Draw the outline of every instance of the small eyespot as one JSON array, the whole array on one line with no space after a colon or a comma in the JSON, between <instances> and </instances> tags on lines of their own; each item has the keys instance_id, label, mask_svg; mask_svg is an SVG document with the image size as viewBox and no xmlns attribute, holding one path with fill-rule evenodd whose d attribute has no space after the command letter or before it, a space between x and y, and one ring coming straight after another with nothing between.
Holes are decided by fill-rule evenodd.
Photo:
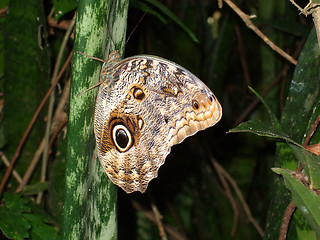
<instances>
[{"instance_id":1,"label":"small eyespot","mask_svg":"<svg viewBox=\"0 0 320 240\"><path fill-rule=\"evenodd\" d=\"M139 100L143 100L145 98L145 94L141 88L135 87L131 90L132 92L132 94L135 99Z\"/></svg>"},{"instance_id":2,"label":"small eyespot","mask_svg":"<svg viewBox=\"0 0 320 240\"><path fill-rule=\"evenodd\" d=\"M209 101L212 102L213 102L213 96L211 94L209 97Z\"/></svg>"},{"instance_id":3,"label":"small eyespot","mask_svg":"<svg viewBox=\"0 0 320 240\"><path fill-rule=\"evenodd\" d=\"M193 100L192 103L193 108L195 109L199 109L199 105L197 101L195 100Z\"/></svg>"},{"instance_id":4,"label":"small eyespot","mask_svg":"<svg viewBox=\"0 0 320 240\"><path fill-rule=\"evenodd\" d=\"M120 124L115 126L114 127L112 131L112 137L117 149L121 152L124 152L128 150L132 145L132 135L128 129L123 125Z\"/></svg>"}]
</instances>

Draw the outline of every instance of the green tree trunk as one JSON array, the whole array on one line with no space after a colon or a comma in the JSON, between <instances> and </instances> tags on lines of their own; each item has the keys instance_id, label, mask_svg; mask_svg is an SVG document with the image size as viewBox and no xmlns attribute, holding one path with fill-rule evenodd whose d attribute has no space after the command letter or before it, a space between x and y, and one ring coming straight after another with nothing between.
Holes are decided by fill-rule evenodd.
<instances>
[{"instance_id":1,"label":"green tree trunk","mask_svg":"<svg viewBox=\"0 0 320 240\"><path fill-rule=\"evenodd\" d=\"M116 209L117 189L109 180L101 167L94 150L93 122L94 106L97 90L96 88L80 96L76 95L99 81L99 74L102 66L101 62L95 61L75 53L73 59L68 132L68 144L66 168L66 183L64 209L63 232L64 239L117 239L117 213ZM74 52L78 50L92 56L101 58L111 50L114 50L113 41L118 49L123 49L125 37L128 6L128 1L87 0L79 2L77 16Z\"/></svg>"}]
</instances>

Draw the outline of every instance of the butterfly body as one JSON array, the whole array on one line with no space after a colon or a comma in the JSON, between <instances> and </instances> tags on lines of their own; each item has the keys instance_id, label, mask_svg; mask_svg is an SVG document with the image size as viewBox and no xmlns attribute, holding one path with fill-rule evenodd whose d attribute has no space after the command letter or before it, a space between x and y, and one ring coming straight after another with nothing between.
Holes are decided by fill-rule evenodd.
<instances>
[{"instance_id":1,"label":"butterfly body","mask_svg":"<svg viewBox=\"0 0 320 240\"><path fill-rule=\"evenodd\" d=\"M181 142L186 138L205 128L212 126L220 120L222 113L221 106L211 90L194 75L182 67L172 62L155 56L141 55L120 60L118 52L113 52L102 68L100 78L103 82L100 86L96 101L94 127L99 159L107 174L113 183L119 186L128 193L136 191L145 192L149 182L156 177L160 167L164 162L172 146Z\"/></svg>"}]
</instances>

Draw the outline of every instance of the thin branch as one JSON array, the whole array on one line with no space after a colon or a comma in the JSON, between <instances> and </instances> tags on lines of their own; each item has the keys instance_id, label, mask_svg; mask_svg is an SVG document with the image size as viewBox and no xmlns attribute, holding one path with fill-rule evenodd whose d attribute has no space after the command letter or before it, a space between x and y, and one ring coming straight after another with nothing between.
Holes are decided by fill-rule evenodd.
<instances>
[{"instance_id":1,"label":"thin branch","mask_svg":"<svg viewBox=\"0 0 320 240\"><path fill-rule=\"evenodd\" d=\"M48 18L48 25L52 27L64 30L67 30L70 25L72 20L71 21L69 20L63 20L61 21L55 20L52 18Z\"/></svg>"},{"instance_id":2,"label":"thin branch","mask_svg":"<svg viewBox=\"0 0 320 240\"><path fill-rule=\"evenodd\" d=\"M184 239L188 240L189 239L187 235L187 232L180 219L177 215L174 209L170 203L168 201L167 204L169 210L177 225L177 227L181 235L182 234L184 238Z\"/></svg>"},{"instance_id":3,"label":"thin branch","mask_svg":"<svg viewBox=\"0 0 320 240\"><path fill-rule=\"evenodd\" d=\"M51 128L53 111L55 99L54 91L53 91L50 96L49 101L48 112L47 116L46 129L44 138L45 140L44 151L42 157L42 164L40 180L41 182L45 182L47 173L48 157L49 146L50 132ZM61 63L69 37L73 29L75 22L76 15L75 14L65 34L59 50L59 51L51 79L51 83L53 83L56 78L58 74ZM41 200L42 200L43 192L39 192L36 201L37 204L40 204Z\"/></svg>"},{"instance_id":4,"label":"thin branch","mask_svg":"<svg viewBox=\"0 0 320 240\"><path fill-rule=\"evenodd\" d=\"M154 213L151 210L147 210L142 207L137 201L132 200L132 205L135 209L139 211L147 218L154 223L157 223ZM175 228L167 224L164 224L164 227L169 234L171 235L171 239L182 240L186 240Z\"/></svg>"},{"instance_id":5,"label":"thin branch","mask_svg":"<svg viewBox=\"0 0 320 240\"><path fill-rule=\"evenodd\" d=\"M0 18L5 17L8 12L8 6L5 7L1 9L0 10Z\"/></svg>"},{"instance_id":6,"label":"thin branch","mask_svg":"<svg viewBox=\"0 0 320 240\"><path fill-rule=\"evenodd\" d=\"M244 22L247 26L247 27L251 29L268 45L275 51L278 53L290 62L295 65L297 64L297 61L291 56L285 52L271 41L268 37L261 32L253 23L248 15L243 12L230 0L224 0L240 17Z\"/></svg>"},{"instance_id":7,"label":"thin branch","mask_svg":"<svg viewBox=\"0 0 320 240\"><path fill-rule=\"evenodd\" d=\"M252 101L252 102L245 110L240 116L234 123L233 125L236 126L245 120L247 117L260 102L261 101L257 98ZM282 71L272 83L265 89L263 93L261 93L261 96L264 97L273 89L273 87L277 85L284 75L286 75L289 69L289 65L285 65Z\"/></svg>"},{"instance_id":8,"label":"thin branch","mask_svg":"<svg viewBox=\"0 0 320 240\"><path fill-rule=\"evenodd\" d=\"M284 240L286 239L289 226L292 216L292 215L296 208L295 204L292 202L290 202L290 203L286 209L285 214L284 212L284 217L283 217L280 229L279 236L278 240Z\"/></svg>"},{"instance_id":9,"label":"thin branch","mask_svg":"<svg viewBox=\"0 0 320 240\"><path fill-rule=\"evenodd\" d=\"M67 123L68 116L67 115L63 110L69 98L70 88L70 78L66 83L64 87L63 92L60 98L60 100L55 112L53 119L53 121L51 133L52 134L49 145L49 149L51 149L51 146L58 133ZM21 182L16 190L16 192L18 192L22 191L25 186L29 181L39 161L44 149L44 138L39 145L38 149L35 153L33 158L26 172L25 173Z\"/></svg>"},{"instance_id":10,"label":"thin branch","mask_svg":"<svg viewBox=\"0 0 320 240\"><path fill-rule=\"evenodd\" d=\"M236 182L223 168L213 157L210 157L211 161L215 169L216 169L221 173L222 173L231 185L235 191L240 200L240 201L249 220L253 225L258 232L261 237L263 237L264 233L260 226L259 225L253 217L251 213L250 209L245 200L239 188L238 187Z\"/></svg>"},{"instance_id":11,"label":"thin branch","mask_svg":"<svg viewBox=\"0 0 320 240\"><path fill-rule=\"evenodd\" d=\"M23 177L21 182L16 190L16 193L21 192L25 186L26 186L30 179L40 159L42 154L43 154L45 142L44 137L35 153L33 158L28 168ZM52 130L55 132L55 133L60 131L64 125L66 125L67 122L67 118L61 121L61 124L57 125L55 129ZM50 143L56 138L56 134L52 136L51 139Z\"/></svg>"},{"instance_id":12,"label":"thin branch","mask_svg":"<svg viewBox=\"0 0 320 240\"><path fill-rule=\"evenodd\" d=\"M244 75L244 79L246 84L246 86L252 86L251 81L251 80L248 68L246 52L244 50L244 45L243 40L240 29L238 24L236 24L235 28L235 32L236 32L238 48L240 60L242 67ZM247 88L246 89L247 91Z\"/></svg>"},{"instance_id":13,"label":"thin branch","mask_svg":"<svg viewBox=\"0 0 320 240\"><path fill-rule=\"evenodd\" d=\"M294 0L290 0L291 3L299 10L301 14L303 14L307 17L310 13L312 16L313 20L317 34L317 38L319 47L320 47L320 9L320 5L319 3L315 3L311 0L309 0L309 3L303 8L300 7Z\"/></svg>"},{"instance_id":14,"label":"thin branch","mask_svg":"<svg viewBox=\"0 0 320 240\"><path fill-rule=\"evenodd\" d=\"M162 220L162 216L159 211L155 203L151 200L151 208L155 216L155 217L159 231L160 236L161 240L167 240L167 238L163 225ZM151 197L149 198L151 199Z\"/></svg>"},{"instance_id":15,"label":"thin branch","mask_svg":"<svg viewBox=\"0 0 320 240\"><path fill-rule=\"evenodd\" d=\"M285 63L285 64L282 70L277 77L261 94L262 97L265 97L278 83L280 81L286 77L290 68L290 67L289 63ZM234 126L236 126L245 120L247 117L260 102L260 101L257 97L256 99L252 101L252 102L245 110L240 116L234 123ZM304 40L300 42L294 54L294 57L298 56L298 55L301 51L301 49L305 41ZM280 98L283 99L283 91L285 90L281 90L282 94L280 94ZM284 85L284 84L285 83L281 84ZM284 89L284 88L285 87L281 88ZM283 107L279 108L282 109L282 108Z\"/></svg>"},{"instance_id":16,"label":"thin branch","mask_svg":"<svg viewBox=\"0 0 320 240\"><path fill-rule=\"evenodd\" d=\"M28 167L28 168L23 177L21 182L16 190L16 194L17 193L23 190L24 186L27 185L27 184L33 173L40 159L43 152L45 143L44 139L43 138L39 145L35 153L31 162Z\"/></svg>"},{"instance_id":17,"label":"thin branch","mask_svg":"<svg viewBox=\"0 0 320 240\"><path fill-rule=\"evenodd\" d=\"M14 165L20 154L22 148L38 116L44 105L48 99L51 93L55 88L56 85L60 79L66 68L70 62L72 57L72 51L71 51L65 63L60 71L58 76L52 85L43 99L35 113L32 118L23 136L20 141L18 146L11 160L10 164L5 173L0 185L0 196L2 195L5 185L12 171Z\"/></svg>"},{"instance_id":18,"label":"thin branch","mask_svg":"<svg viewBox=\"0 0 320 240\"><path fill-rule=\"evenodd\" d=\"M306 147L309 143L311 139L311 138L316 130L319 124L320 120L320 114L312 125L310 130L304 142L303 146Z\"/></svg>"},{"instance_id":19,"label":"thin branch","mask_svg":"<svg viewBox=\"0 0 320 240\"><path fill-rule=\"evenodd\" d=\"M7 168L10 164L10 162L9 161L3 152L0 152L1 159ZM21 183L22 180L20 175L15 171L17 170L13 170L12 173L15 178L19 184L20 183Z\"/></svg>"},{"instance_id":20,"label":"thin branch","mask_svg":"<svg viewBox=\"0 0 320 240\"><path fill-rule=\"evenodd\" d=\"M226 178L223 171L219 171L221 170L221 167L217 166L217 162L212 158L212 162L215 168L219 178L225 190L226 195L230 202L234 213L234 217L232 230L231 233L231 237L234 237L236 232L237 226L238 225L239 213L236 201L233 196L232 194Z\"/></svg>"},{"instance_id":21,"label":"thin branch","mask_svg":"<svg viewBox=\"0 0 320 240\"><path fill-rule=\"evenodd\" d=\"M303 8L301 8L297 3L296 4L294 0L290 0L290 1L300 12L302 14L306 16L309 16L307 15L312 14L319 5L320 4L315 3L314 4L312 0L309 0L309 3Z\"/></svg>"}]
</instances>

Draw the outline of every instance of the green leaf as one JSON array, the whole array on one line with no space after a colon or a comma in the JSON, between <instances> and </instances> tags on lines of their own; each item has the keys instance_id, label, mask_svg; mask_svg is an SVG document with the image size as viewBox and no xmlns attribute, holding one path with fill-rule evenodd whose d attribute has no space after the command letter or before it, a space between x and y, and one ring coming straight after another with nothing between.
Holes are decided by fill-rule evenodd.
<instances>
[{"instance_id":1,"label":"green leaf","mask_svg":"<svg viewBox=\"0 0 320 240\"><path fill-rule=\"evenodd\" d=\"M55 9L54 19L57 20L65 14L72 11L77 7L78 1L76 0L55 0L53 1L54 11Z\"/></svg>"},{"instance_id":2,"label":"green leaf","mask_svg":"<svg viewBox=\"0 0 320 240\"><path fill-rule=\"evenodd\" d=\"M19 239L24 239L29 237L34 240L37 239L47 239L51 240L55 239L59 239L58 230L54 228L51 224L52 222L47 214L42 207L30 201L29 199L23 198L15 194L5 192L4 195L5 202L5 206L0 207L0 228L5 235L10 238Z\"/></svg>"},{"instance_id":3,"label":"green leaf","mask_svg":"<svg viewBox=\"0 0 320 240\"><path fill-rule=\"evenodd\" d=\"M310 129L310 123L311 125L320 113L315 110L320 101L320 78L319 80L320 72L320 52L317 40L315 29L313 29L300 55L298 63L295 70L293 79L290 86L289 92L281 118L281 124L284 130L298 143L303 143L303 141Z\"/></svg>"},{"instance_id":4,"label":"green leaf","mask_svg":"<svg viewBox=\"0 0 320 240\"><path fill-rule=\"evenodd\" d=\"M197 43L199 42L195 35L193 33L174 13L161 3L159 1L155 0L146 0L146 2L148 2L156 7L166 15L183 29L189 36L193 41Z\"/></svg>"},{"instance_id":5,"label":"green leaf","mask_svg":"<svg viewBox=\"0 0 320 240\"><path fill-rule=\"evenodd\" d=\"M48 189L48 182L39 182L37 183L36 183L32 185L28 185L24 187L23 191L23 195L32 195L36 194L40 192L42 192Z\"/></svg>"},{"instance_id":6,"label":"green leaf","mask_svg":"<svg viewBox=\"0 0 320 240\"><path fill-rule=\"evenodd\" d=\"M30 223L27 220L22 213L23 212L31 210L29 206L25 206L30 200L22 198L15 194L5 192L4 194L5 206L0 207L0 228L5 235L9 238L18 239L22 239L30 237L28 231L31 227Z\"/></svg>"},{"instance_id":7,"label":"green leaf","mask_svg":"<svg viewBox=\"0 0 320 240\"><path fill-rule=\"evenodd\" d=\"M4 235L5 235L9 238L20 240L21 239L29 238L29 230L31 227L31 225L27 220L17 209L4 207L0 207L0 228Z\"/></svg>"},{"instance_id":8,"label":"green leaf","mask_svg":"<svg viewBox=\"0 0 320 240\"><path fill-rule=\"evenodd\" d=\"M250 120L248 121L240 124L236 127L227 132L229 133L242 132L248 132L253 133L259 136L271 137L272 138L281 139L289 142L296 145L300 145L293 140L284 132L280 130L277 130L275 127L262 122L261 120Z\"/></svg>"},{"instance_id":9,"label":"green leaf","mask_svg":"<svg viewBox=\"0 0 320 240\"><path fill-rule=\"evenodd\" d=\"M31 207L31 212L32 214L37 216L45 223L53 224L54 223L52 219L51 220L51 216L43 209L43 207L33 202L30 202L29 206Z\"/></svg>"},{"instance_id":10,"label":"green leaf","mask_svg":"<svg viewBox=\"0 0 320 240\"><path fill-rule=\"evenodd\" d=\"M26 205L31 201L29 199L21 198L19 195L10 193L9 192L5 192L4 195L5 204L8 208L13 209L20 212L30 212L31 210L29 206Z\"/></svg>"},{"instance_id":11,"label":"green leaf","mask_svg":"<svg viewBox=\"0 0 320 240\"><path fill-rule=\"evenodd\" d=\"M143 11L148 13L149 14L153 15L159 19L159 20L165 24L167 24L167 20L160 14L156 11L149 7L150 6L140 1L130 1L130 6L135 7Z\"/></svg>"},{"instance_id":12,"label":"green leaf","mask_svg":"<svg viewBox=\"0 0 320 240\"><path fill-rule=\"evenodd\" d=\"M301 146L296 142L287 134L282 130L280 122L278 120L274 114L271 110L271 109L264 100L255 90L250 87L249 88L260 100L266 108L268 112L270 119L271 123L263 122L260 120L250 120L246 122L240 124L236 127L227 132L229 133L242 132L248 132L261 136L269 137L283 140L299 146Z\"/></svg>"},{"instance_id":13,"label":"green leaf","mask_svg":"<svg viewBox=\"0 0 320 240\"><path fill-rule=\"evenodd\" d=\"M303 168L306 172L306 174L310 180L310 184L311 188L318 189L320 189L320 157L301 147L289 144L290 147L300 163L302 164Z\"/></svg>"},{"instance_id":14,"label":"green leaf","mask_svg":"<svg viewBox=\"0 0 320 240\"><path fill-rule=\"evenodd\" d=\"M278 119L277 119L275 115L272 111L271 109L263 98L263 97L258 94L254 89L249 86L248 87L259 99L265 107L267 109L272 126L273 126L277 129L281 129L280 123Z\"/></svg>"},{"instance_id":15,"label":"green leaf","mask_svg":"<svg viewBox=\"0 0 320 240\"><path fill-rule=\"evenodd\" d=\"M280 123L282 128L288 136L296 142L302 144L309 131L311 126L319 115L319 111L317 107L320 100L320 82L319 78L320 74L320 53L315 28L310 33L298 60L298 63L295 69L293 79L290 86L288 96L286 100ZM278 179L276 178L274 182L275 189L273 193L274 199L270 205L265 232L266 239L274 239L278 237L281 224L281 220L284 212L290 201L288 194ZM277 143L277 149L278 163L281 168L293 170L297 169L297 163L296 158L291 149L286 143ZM291 223L288 234L297 236L297 232L306 230L308 226L303 224L304 218L297 216L293 217L298 220ZM313 141L319 142L320 138L318 132L313 135Z\"/></svg>"},{"instance_id":16,"label":"green leaf","mask_svg":"<svg viewBox=\"0 0 320 240\"><path fill-rule=\"evenodd\" d=\"M290 171L284 169L278 168L271 169L278 174L281 174L284 178L286 187L291 191L293 201L304 217L308 222L319 237L320 235L320 200L319 196L312 190L304 185L300 180L296 178L294 173Z\"/></svg>"},{"instance_id":17,"label":"green leaf","mask_svg":"<svg viewBox=\"0 0 320 240\"><path fill-rule=\"evenodd\" d=\"M31 223L32 227L31 232L30 230L31 239L34 240L43 240L41 239L52 240L59 239L58 230L56 229L52 226L45 223L43 217L42 219L39 215L31 214L24 214L24 217Z\"/></svg>"}]
</instances>

